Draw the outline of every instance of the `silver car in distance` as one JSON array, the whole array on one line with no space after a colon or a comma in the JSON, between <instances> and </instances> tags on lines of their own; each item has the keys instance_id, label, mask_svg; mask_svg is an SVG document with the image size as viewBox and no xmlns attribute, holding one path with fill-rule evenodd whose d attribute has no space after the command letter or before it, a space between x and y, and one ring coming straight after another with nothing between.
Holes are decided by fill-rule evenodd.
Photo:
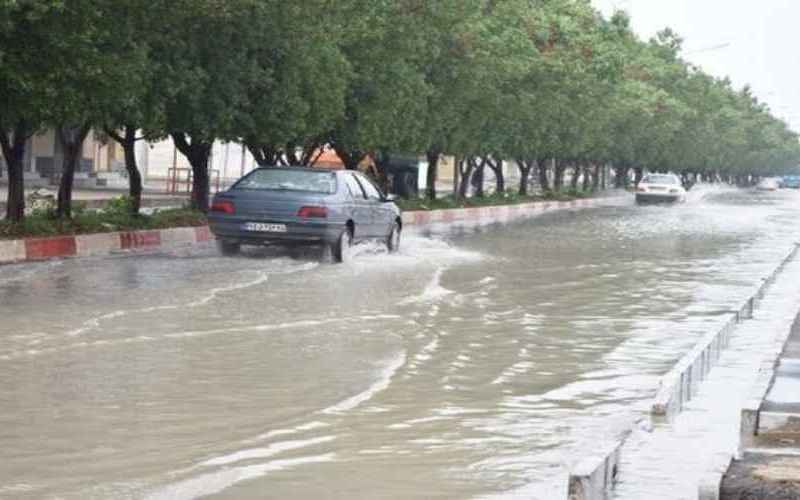
<instances>
[{"instance_id":1,"label":"silver car in distance","mask_svg":"<svg viewBox=\"0 0 800 500\"><path fill-rule=\"evenodd\" d=\"M347 259L351 245L366 240L379 240L385 242L390 252L398 251L402 226L401 212L390 196L385 196L368 177L360 172L345 170L336 171L308 168L265 167L256 169L239 180L228 190L217 194L213 199L209 215L210 228L217 239L219 248L224 255L236 255L242 245L321 245L328 246L335 261L340 262Z\"/></svg>"},{"instance_id":2,"label":"silver car in distance","mask_svg":"<svg viewBox=\"0 0 800 500\"><path fill-rule=\"evenodd\" d=\"M637 187L635 196L637 204L656 203L664 203L685 202L687 193L680 180L676 175L670 174L648 174L642 179Z\"/></svg>"}]
</instances>

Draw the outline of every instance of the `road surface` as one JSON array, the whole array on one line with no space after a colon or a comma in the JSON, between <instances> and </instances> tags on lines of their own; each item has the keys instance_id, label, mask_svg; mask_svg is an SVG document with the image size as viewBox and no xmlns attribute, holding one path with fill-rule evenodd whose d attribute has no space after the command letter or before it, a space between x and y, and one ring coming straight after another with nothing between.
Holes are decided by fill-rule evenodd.
<instances>
[{"instance_id":1,"label":"road surface","mask_svg":"<svg viewBox=\"0 0 800 500\"><path fill-rule=\"evenodd\" d=\"M796 239L798 192L762 193L704 186L691 192L689 203L672 207L624 205L549 214L510 224L406 235L400 255L387 255L378 245L362 247L351 265L322 264L314 251L291 256L279 250L253 250L238 258L222 258L211 245L141 255L0 266L0 498L293 498L549 498L566 483L566 468L586 451L614 438L645 410L661 376L780 262Z\"/></svg>"}]
</instances>

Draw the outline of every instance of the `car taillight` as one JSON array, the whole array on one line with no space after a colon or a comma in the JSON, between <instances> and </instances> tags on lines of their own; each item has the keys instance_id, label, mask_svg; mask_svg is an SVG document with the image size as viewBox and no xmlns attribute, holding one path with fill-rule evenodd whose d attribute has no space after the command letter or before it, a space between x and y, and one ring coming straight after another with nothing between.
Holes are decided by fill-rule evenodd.
<instances>
[{"instance_id":1,"label":"car taillight","mask_svg":"<svg viewBox=\"0 0 800 500\"><path fill-rule=\"evenodd\" d=\"M228 200L220 200L216 201L212 204L211 211L214 212L218 212L228 214L235 214L235 206L233 202Z\"/></svg>"},{"instance_id":2,"label":"car taillight","mask_svg":"<svg viewBox=\"0 0 800 500\"><path fill-rule=\"evenodd\" d=\"M304 206L298 211L297 216L304 218L327 218L327 207L311 206Z\"/></svg>"}]
</instances>

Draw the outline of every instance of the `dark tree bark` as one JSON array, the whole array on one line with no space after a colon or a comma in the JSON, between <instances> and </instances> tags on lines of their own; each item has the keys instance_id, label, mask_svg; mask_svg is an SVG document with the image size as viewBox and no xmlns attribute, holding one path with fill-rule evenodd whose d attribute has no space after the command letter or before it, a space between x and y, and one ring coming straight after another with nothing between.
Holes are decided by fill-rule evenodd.
<instances>
[{"instance_id":1,"label":"dark tree bark","mask_svg":"<svg viewBox=\"0 0 800 500\"><path fill-rule=\"evenodd\" d=\"M245 145L255 160L259 167L272 167L280 165L284 163L283 156L283 151L273 145L260 143L250 140L245 140Z\"/></svg>"},{"instance_id":2,"label":"dark tree bark","mask_svg":"<svg viewBox=\"0 0 800 500\"><path fill-rule=\"evenodd\" d=\"M346 148L334 142L333 145L334 150L344 164L345 169L350 170L357 170L360 163L366 158L367 154L366 152L356 149L352 149Z\"/></svg>"},{"instance_id":3,"label":"dark tree bark","mask_svg":"<svg viewBox=\"0 0 800 500\"><path fill-rule=\"evenodd\" d=\"M138 215L141 207L141 202L143 187L142 177L137 164L135 149L136 142L141 139L136 137L136 127L132 125L127 125L123 127L123 133L119 134L116 130L106 129L106 133L121 145L124 152L125 166L129 179L129 196L131 200L130 211L132 215Z\"/></svg>"},{"instance_id":4,"label":"dark tree bark","mask_svg":"<svg viewBox=\"0 0 800 500\"><path fill-rule=\"evenodd\" d=\"M596 192L600 189L601 174L603 170L603 166L599 164L594 165L594 170L592 178L592 190Z\"/></svg>"},{"instance_id":5,"label":"dark tree bark","mask_svg":"<svg viewBox=\"0 0 800 500\"><path fill-rule=\"evenodd\" d=\"M23 162L26 142L31 133L27 124L23 119L15 124L11 137L5 128L0 128L0 144L8 172L8 191L6 211L6 219L16 222L21 221L24 217L25 206Z\"/></svg>"},{"instance_id":6,"label":"dark tree bark","mask_svg":"<svg viewBox=\"0 0 800 500\"><path fill-rule=\"evenodd\" d=\"M213 142L194 138L189 139L189 136L183 132L174 132L170 134L177 148L187 159L191 165L193 180L192 184L191 205L193 209L206 213L209 209L210 179L208 164Z\"/></svg>"},{"instance_id":7,"label":"dark tree bark","mask_svg":"<svg viewBox=\"0 0 800 500\"><path fill-rule=\"evenodd\" d=\"M479 164L473 157L469 160L474 163L472 177L472 184L474 188L474 196L480 198L484 197L484 174L486 163L486 159L482 158Z\"/></svg>"},{"instance_id":8,"label":"dark tree bark","mask_svg":"<svg viewBox=\"0 0 800 500\"><path fill-rule=\"evenodd\" d=\"M623 188L627 187L628 179L629 167L625 166L617 166L615 169L615 187L619 188Z\"/></svg>"},{"instance_id":9,"label":"dark tree bark","mask_svg":"<svg viewBox=\"0 0 800 500\"><path fill-rule=\"evenodd\" d=\"M295 143L288 143L286 150L292 152L292 156L288 157L289 163L291 165L311 167L315 166L322 155L325 151L325 145L322 141L315 139L304 144L300 150ZM299 149L302 153L298 157L296 153Z\"/></svg>"},{"instance_id":10,"label":"dark tree bark","mask_svg":"<svg viewBox=\"0 0 800 500\"><path fill-rule=\"evenodd\" d=\"M516 162L518 166L520 173L520 179L519 190L518 192L520 196L528 196L528 189L530 181L530 174L536 162L532 160L517 159Z\"/></svg>"},{"instance_id":11,"label":"dark tree bark","mask_svg":"<svg viewBox=\"0 0 800 500\"><path fill-rule=\"evenodd\" d=\"M554 182L553 187L556 192L562 191L564 184L564 176L566 169L566 164L562 161L555 159L554 162Z\"/></svg>"},{"instance_id":12,"label":"dark tree bark","mask_svg":"<svg viewBox=\"0 0 800 500\"><path fill-rule=\"evenodd\" d=\"M643 168L641 167L636 167L634 170L635 174L635 178L634 182L635 186L638 186L641 181L643 177Z\"/></svg>"},{"instance_id":13,"label":"dark tree bark","mask_svg":"<svg viewBox=\"0 0 800 500\"><path fill-rule=\"evenodd\" d=\"M387 193L391 192L393 186L389 185L388 171L389 159L390 161L389 155L382 152L379 152L374 155L375 173L374 172L375 181L382 190ZM410 198L412 194L404 185L403 183L398 183L397 186L401 192L397 193L394 193L406 199Z\"/></svg>"},{"instance_id":14,"label":"dark tree bark","mask_svg":"<svg viewBox=\"0 0 800 500\"><path fill-rule=\"evenodd\" d=\"M86 123L79 126L63 126L57 127L57 133L63 147L63 158L60 185L59 187L56 213L59 218L71 218L72 194L75 172L81 159L83 144L91 128L90 124Z\"/></svg>"},{"instance_id":15,"label":"dark tree bark","mask_svg":"<svg viewBox=\"0 0 800 500\"><path fill-rule=\"evenodd\" d=\"M460 158L456 164L456 168L459 170L460 178L460 183L457 197L460 201L467 197L470 184L472 177L473 171L475 167L475 163L473 158L469 157L470 158Z\"/></svg>"},{"instance_id":16,"label":"dark tree bark","mask_svg":"<svg viewBox=\"0 0 800 500\"><path fill-rule=\"evenodd\" d=\"M584 174L583 181L582 190L585 192L589 192L591 188L592 184L592 169L590 165L585 165L583 168L583 176Z\"/></svg>"},{"instance_id":17,"label":"dark tree bark","mask_svg":"<svg viewBox=\"0 0 800 500\"><path fill-rule=\"evenodd\" d=\"M437 195L436 188L436 184L438 176L438 166L441 153L438 149L433 148L427 151L426 157L427 155L428 166L426 178L426 198L430 200L435 200Z\"/></svg>"},{"instance_id":18,"label":"dark tree bark","mask_svg":"<svg viewBox=\"0 0 800 500\"><path fill-rule=\"evenodd\" d=\"M496 193L505 193L505 180L503 170L503 160L498 158L492 157L487 157L486 161L486 165L490 168L495 176L496 184Z\"/></svg>"},{"instance_id":19,"label":"dark tree bark","mask_svg":"<svg viewBox=\"0 0 800 500\"><path fill-rule=\"evenodd\" d=\"M577 191L579 180L581 173L581 167L579 163L576 163L573 168L572 175L570 181L570 187L573 192Z\"/></svg>"},{"instance_id":20,"label":"dark tree bark","mask_svg":"<svg viewBox=\"0 0 800 500\"><path fill-rule=\"evenodd\" d=\"M548 170L548 164L549 160L545 159L540 159L537 161L539 182L541 189L545 192L551 191L551 186L549 181Z\"/></svg>"}]
</instances>

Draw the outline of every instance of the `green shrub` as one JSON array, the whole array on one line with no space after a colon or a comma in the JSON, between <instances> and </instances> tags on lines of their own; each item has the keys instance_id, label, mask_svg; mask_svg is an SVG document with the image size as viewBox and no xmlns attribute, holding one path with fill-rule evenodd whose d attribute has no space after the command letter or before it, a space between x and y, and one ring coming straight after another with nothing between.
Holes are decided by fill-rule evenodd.
<instances>
[{"instance_id":1,"label":"green shrub","mask_svg":"<svg viewBox=\"0 0 800 500\"><path fill-rule=\"evenodd\" d=\"M158 210L151 215L132 215L130 211L130 199L126 197L112 199L103 210L92 211L83 206L77 204L73 206L73 215L71 219L58 219L51 208L35 210L20 223L3 220L0 221L0 239L14 239L32 237L97 233L153 229L162 229L174 227L199 226L207 224L206 216L200 212L183 208Z\"/></svg>"}]
</instances>

